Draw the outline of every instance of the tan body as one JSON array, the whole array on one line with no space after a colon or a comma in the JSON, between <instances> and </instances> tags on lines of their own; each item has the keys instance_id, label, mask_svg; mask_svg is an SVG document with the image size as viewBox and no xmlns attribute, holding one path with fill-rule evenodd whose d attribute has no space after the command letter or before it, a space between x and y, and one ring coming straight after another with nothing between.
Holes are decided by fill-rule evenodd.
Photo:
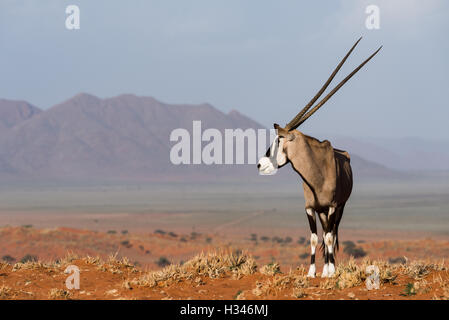
<instances>
[{"instance_id":1,"label":"tan body","mask_svg":"<svg viewBox=\"0 0 449 320\"><path fill-rule=\"evenodd\" d=\"M286 143L286 154L291 163L294 170L302 176L305 202L305 208L311 208L318 212L326 212L330 206L336 208L344 205L350 196L352 189L353 181L349 155L347 152L333 148L330 142L326 140L321 142L316 139L303 134L297 130L290 132L295 134L295 140Z\"/></svg>"}]
</instances>

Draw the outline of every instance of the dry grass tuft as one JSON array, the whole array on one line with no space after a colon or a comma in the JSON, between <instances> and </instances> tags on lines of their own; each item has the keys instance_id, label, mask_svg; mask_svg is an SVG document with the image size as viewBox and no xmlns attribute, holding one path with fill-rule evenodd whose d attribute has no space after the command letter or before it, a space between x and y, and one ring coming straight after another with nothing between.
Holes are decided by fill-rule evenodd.
<instances>
[{"instance_id":1,"label":"dry grass tuft","mask_svg":"<svg viewBox=\"0 0 449 320\"><path fill-rule=\"evenodd\" d=\"M46 263L41 261L28 261L23 263L19 262L13 265L12 271L14 272L20 270L37 270L50 272L55 271L55 270L58 266L58 264L54 262L50 263Z\"/></svg>"},{"instance_id":2,"label":"dry grass tuft","mask_svg":"<svg viewBox=\"0 0 449 320\"><path fill-rule=\"evenodd\" d=\"M10 264L4 261L0 261L0 271L5 269L10 266Z\"/></svg>"},{"instance_id":3,"label":"dry grass tuft","mask_svg":"<svg viewBox=\"0 0 449 320\"><path fill-rule=\"evenodd\" d=\"M259 272L265 275L273 276L281 273L279 264L274 262L273 262L271 263L270 263L261 267Z\"/></svg>"},{"instance_id":4,"label":"dry grass tuft","mask_svg":"<svg viewBox=\"0 0 449 320\"><path fill-rule=\"evenodd\" d=\"M256 287L252 291L253 294L257 296L262 296L271 295L275 296L281 291L287 288L293 287L293 291L292 295L298 298L306 296L304 289L309 287L309 280L306 275L304 268L300 268L293 272L291 271L287 274L283 275L279 274L275 274L272 278L269 278L264 281L260 282L256 282Z\"/></svg>"},{"instance_id":5,"label":"dry grass tuft","mask_svg":"<svg viewBox=\"0 0 449 320\"><path fill-rule=\"evenodd\" d=\"M14 297L14 293L12 289L9 287L4 285L0 287L0 299L9 299Z\"/></svg>"},{"instance_id":6,"label":"dry grass tuft","mask_svg":"<svg viewBox=\"0 0 449 320\"><path fill-rule=\"evenodd\" d=\"M366 258L359 264L356 264L355 260L351 257L348 261L344 262L337 265L335 276L326 280L320 284L320 288L329 290L332 289L340 289L351 288L362 284L370 275L367 269L370 266L376 266L379 272L378 276L380 285L385 283L392 282L396 279L397 271L399 267L380 260L376 261L372 261Z\"/></svg>"},{"instance_id":7,"label":"dry grass tuft","mask_svg":"<svg viewBox=\"0 0 449 320\"><path fill-rule=\"evenodd\" d=\"M154 287L160 285L166 285L184 280L192 280L199 277L217 278L226 275L231 275L238 278L244 275L250 275L257 271L257 266L254 259L250 255L243 253L212 252L206 254L202 253L181 265L177 264L170 265L158 271L147 273L139 278L133 280L129 280L123 285L128 286L132 285Z\"/></svg>"},{"instance_id":8,"label":"dry grass tuft","mask_svg":"<svg viewBox=\"0 0 449 320\"><path fill-rule=\"evenodd\" d=\"M89 256L83 259L86 263L97 266L97 270L104 272L109 272L113 274L122 274L124 270L130 273L137 273L138 271L133 264L131 264L128 258L124 257L120 259L116 259L116 255L110 255L106 261L101 260L98 256L94 258Z\"/></svg>"},{"instance_id":9,"label":"dry grass tuft","mask_svg":"<svg viewBox=\"0 0 449 320\"><path fill-rule=\"evenodd\" d=\"M449 300L449 279L447 276L447 272L446 275L446 279L443 279L443 278L440 273L439 275L433 277L433 284L436 284L439 289L440 287L441 293L438 295L434 294L436 295L432 298L435 300Z\"/></svg>"},{"instance_id":10,"label":"dry grass tuft","mask_svg":"<svg viewBox=\"0 0 449 320\"><path fill-rule=\"evenodd\" d=\"M73 295L69 291L61 289L60 289L55 288L51 289L48 295L48 298L51 299L71 299L69 298Z\"/></svg>"},{"instance_id":11,"label":"dry grass tuft","mask_svg":"<svg viewBox=\"0 0 449 320\"><path fill-rule=\"evenodd\" d=\"M410 264L403 265L403 272L404 272L410 277L416 280L419 280L426 276L432 271L441 271L446 270L445 266L444 265L444 260L439 263L434 263L423 261L415 261Z\"/></svg>"}]
</instances>

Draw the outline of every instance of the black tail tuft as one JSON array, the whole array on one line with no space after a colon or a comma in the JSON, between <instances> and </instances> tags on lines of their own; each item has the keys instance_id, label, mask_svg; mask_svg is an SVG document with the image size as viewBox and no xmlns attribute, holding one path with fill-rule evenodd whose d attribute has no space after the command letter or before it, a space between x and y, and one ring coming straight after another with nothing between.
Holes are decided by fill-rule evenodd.
<instances>
[{"instance_id":1,"label":"black tail tuft","mask_svg":"<svg viewBox=\"0 0 449 320\"><path fill-rule=\"evenodd\" d=\"M322 250L323 258L325 255L325 243L323 238L322 243L320 247L321 252Z\"/></svg>"}]
</instances>

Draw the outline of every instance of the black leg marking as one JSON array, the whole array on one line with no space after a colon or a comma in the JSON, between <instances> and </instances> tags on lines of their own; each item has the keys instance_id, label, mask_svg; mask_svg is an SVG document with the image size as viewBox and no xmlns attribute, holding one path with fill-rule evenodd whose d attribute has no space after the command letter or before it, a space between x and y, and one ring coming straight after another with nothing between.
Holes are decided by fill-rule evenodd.
<instances>
[{"instance_id":1,"label":"black leg marking","mask_svg":"<svg viewBox=\"0 0 449 320\"><path fill-rule=\"evenodd\" d=\"M330 253L328 259L330 263L335 264L334 255L333 253Z\"/></svg>"},{"instance_id":2,"label":"black leg marking","mask_svg":"<svg viewBox=\"0 0 449 320\"><path fill-rule=\"evenodd\" d=\"M308 219L311 232L312 233L313 233L317 234L316 217L314 213L313 216L310 216L308 213L307 215Z\"/></svg>"}]
</instances>

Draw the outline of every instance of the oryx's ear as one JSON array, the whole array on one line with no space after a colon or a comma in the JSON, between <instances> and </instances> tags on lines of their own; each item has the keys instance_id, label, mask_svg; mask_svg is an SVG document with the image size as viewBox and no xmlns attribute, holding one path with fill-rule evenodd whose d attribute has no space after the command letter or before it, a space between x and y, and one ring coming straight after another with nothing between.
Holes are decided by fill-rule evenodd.
<instances>
[{"instance_id":1,"label":"oryx's ear","mask_svg":"<svg viewBox=\"0 0 449 320\"><path fill-rule=\"evenodd\" d=\"M274 125L274 127L277 131L278 136L281 137L285 137L288 133L288 131L284 128L280 127L276 122Z\"/></svg>"}]
</instances>

